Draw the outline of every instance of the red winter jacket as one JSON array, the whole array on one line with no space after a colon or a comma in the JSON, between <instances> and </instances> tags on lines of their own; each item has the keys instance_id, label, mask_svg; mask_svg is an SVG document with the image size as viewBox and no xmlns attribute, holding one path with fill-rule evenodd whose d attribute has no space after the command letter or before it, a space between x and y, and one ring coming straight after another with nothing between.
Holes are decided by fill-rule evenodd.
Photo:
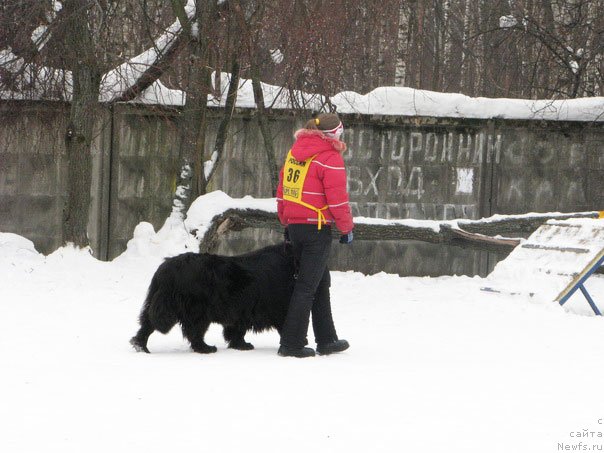
<instances>
[{"instance_id":1,"label":"red winter jacket","mask_svg":"<svg viewBox=\"0 0 604 453\"><path fill-rule=\"evenodd\" d=\"M346 173L343 158L341 154L347 148L344 142L326 136L318 130L302 129L295 133L296 140L291 150L294 158L299 161L304 161L317 154L311 163L304 183L302 201L318 208L328 205L327 209L323 211L328 224L334 223L339 231L343 234L350 232L354 228L346 186ZM319 220L316 212L297 203L283 199L283 167L279 176L279 184L277 192L278 214L282 225L297 224L316 224Z\"/></svg>"}]
</instances>

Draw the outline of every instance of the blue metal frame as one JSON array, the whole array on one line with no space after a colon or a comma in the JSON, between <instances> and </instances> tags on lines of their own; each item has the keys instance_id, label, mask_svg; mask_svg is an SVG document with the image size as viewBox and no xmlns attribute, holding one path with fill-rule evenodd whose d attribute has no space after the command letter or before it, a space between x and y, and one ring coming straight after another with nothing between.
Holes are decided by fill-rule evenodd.
<instances>
[{"instance_id":1,"label":"blue metal frame","mask_svg":"<svg viewBox=\"0 0 604 453\"><path fill-rule=\"evenodd\" d=\"M571 289L564 297L560 299L559 303L562 305L579 289L580 289L586 299L594 312L597 316L602 316L602 314L591 297L584 285L584 283L600 266L604 265L604 256L602 256L588 271Z\"/></svg>"}]
</instances>

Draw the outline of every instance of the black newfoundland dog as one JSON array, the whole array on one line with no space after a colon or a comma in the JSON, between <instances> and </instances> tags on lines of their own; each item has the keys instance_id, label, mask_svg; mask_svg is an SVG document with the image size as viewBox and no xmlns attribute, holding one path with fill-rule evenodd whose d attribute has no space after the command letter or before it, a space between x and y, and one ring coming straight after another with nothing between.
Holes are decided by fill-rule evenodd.
<instances>
[{"instance_id":1,"label":"black newfoundland dog","mask_svg":"<svg viewBox=\"0 0 604 453\"><path fill-rule=\"evenodd\" d=\"M259 332L273 327L280 332L285 319L290 298L293 291L295 267L290 247L282 244L264 248L247 254L231 257L200 253L187 253L167 259L160 265L153 277L139 318L140 329L130 342L137 351L149 352L147 345L148 338L156 330L164 334L168 333L178 322L181 326L183 335L190 343L193 351L200 353L215 353L218 348L205 344L204 336L211 322L223 325L223 334L229 348L244 350L253 349L253 345L243 340L247 331Z\"/></svg>"}]
</instances>

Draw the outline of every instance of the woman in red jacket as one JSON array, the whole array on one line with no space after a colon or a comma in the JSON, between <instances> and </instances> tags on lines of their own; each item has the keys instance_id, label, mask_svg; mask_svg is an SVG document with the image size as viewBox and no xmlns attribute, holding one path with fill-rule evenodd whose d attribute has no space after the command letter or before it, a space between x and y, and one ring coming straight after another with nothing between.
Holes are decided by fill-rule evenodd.
<instances>
[{"instance_id":1,"label":"woman in red jacket","mask_svg":"<svg viewBox=\"0 0 604 453\"><path fill-rule=\"evenodd\" d=\"M343 351L349 347L348 341L338 339L332 317L329 292L330 276L327 265L331 243L331 226L335 226L341 233L340 242L347 244L353 240L353 224L346 185L346 173L342 154L346 149L346 144L339 140L344 128L338 116L332 113L319 115L295 133L295 142L287 157L280 174L277 198L279 219L286 228L286 240L291 241L295 258L298 263L298 275L285 322L282 330L279 352L280 356L310 357L315 355L314 349L306 347L309 318L312 311L312 322L318 353L323 355Z\"/></svg>"}]
</instances>

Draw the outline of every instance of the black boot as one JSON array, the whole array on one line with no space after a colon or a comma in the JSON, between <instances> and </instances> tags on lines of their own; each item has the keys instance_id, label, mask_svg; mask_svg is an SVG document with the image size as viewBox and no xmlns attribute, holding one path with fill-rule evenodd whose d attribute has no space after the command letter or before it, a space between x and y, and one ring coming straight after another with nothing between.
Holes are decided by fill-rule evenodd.
<instances>
[{"instance_id":1,"label":"black boot","mask_svg":"<svg viewBox=\"0 0 604 453\"><path fill-rule=\"evenodd\" d=\"M344 351L349 348L349 343L345 340L336 340L330 343L322 344L317 344L317 353L320 355L326 355L330 354Z\"/></svg>"},{"instance_id":2,"label":"black boot","mask_svg":"<svg viewBox=\"0 0 604 453\"><path fill-rule=\"evenodd\" d=\"M290 348L286 346L281 345L278 351L278 355L284 357L295 357L299 358L314 357L316 352L311 348L306 347L298 348Z\"/></svg>"}]
</instances>

